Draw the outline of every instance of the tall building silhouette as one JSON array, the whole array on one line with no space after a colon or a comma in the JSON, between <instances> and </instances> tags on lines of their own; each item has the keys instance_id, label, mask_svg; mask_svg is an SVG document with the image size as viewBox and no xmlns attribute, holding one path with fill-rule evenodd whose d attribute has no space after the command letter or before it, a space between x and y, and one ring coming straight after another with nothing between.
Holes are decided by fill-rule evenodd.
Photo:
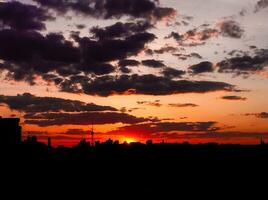
<instances>
[{"instance_id":1,"label":"tall building silhouette","mask_svg":"<svg viewBox=\"0 0 268 200\"><path fill-rule=\"evenodd\" d=\"M265 142L262 136L260 140L260 145L265 145Z\"/></svg>"},{"instance_id":2,"label":"tall building silhouette","mask_svg":"<svg viewBox=\"0 0 268 200\"><path fill-rule=\"evenodd\" d=\"M15 145L20 143L21 141L21 126L19 125L20 119L18 118L4 118L0 117L0 128L1 136L0 134L1 140L2 145Z\"/></svg>"},{"instance_id":3,"label":"tall building silhouette","mask_svg":"<svg viewBox=\"0 0 268 200\"><path fill-rule=\"evenodd\" d=\"M48 148L52 148L52 142L50 137L48 137L47 142L47 144Z\"/></svg>"}]
</instances>

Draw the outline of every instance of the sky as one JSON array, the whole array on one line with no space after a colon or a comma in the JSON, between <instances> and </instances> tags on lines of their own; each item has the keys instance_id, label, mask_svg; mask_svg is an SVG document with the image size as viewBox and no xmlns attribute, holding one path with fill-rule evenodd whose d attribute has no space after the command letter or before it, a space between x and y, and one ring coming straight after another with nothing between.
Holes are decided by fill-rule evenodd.
<instances>
[{"instance_id":1,"label":"sky","mask_svg":"<svg viewBox=\"0 0 268 200\"><path fill-rule=\"evenodd\" d=\"M123 142L144 142L150 138L155 142L176 142L205 143L209 142L251 144L259 143L261 137L268 140L268 69L268 25L266 21L268 14L268 0L52 0L29 0L7 1L1 0L0 8L0 117L20 117L24 138L35 135L42 141L46 141L49 136L55 145L74 145L83 138L90 139L90 131L93 123L96 140L104 141L109 138Z\"/></svg>"}]
</instances>

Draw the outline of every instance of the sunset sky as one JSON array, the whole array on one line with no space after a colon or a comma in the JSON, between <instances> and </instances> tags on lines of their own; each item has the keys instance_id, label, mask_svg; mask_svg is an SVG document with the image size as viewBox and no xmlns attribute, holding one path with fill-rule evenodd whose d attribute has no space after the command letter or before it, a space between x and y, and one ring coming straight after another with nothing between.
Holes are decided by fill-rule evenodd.
<instances>
[{"instance_id":1,"label":"sunset sky","mask_svg":"<svg viewBox=\"0 0 268 200\"><path fill-rule=\"evenodd\" d=\"M94 123L95 138L102 141L110 138L121 141L145 141L151 138L155 141L200 143L209 142L250 144L259 143L261 137L268 139L268 12L268 0L33 0L5 1L1 0L0 5L0 117L20 117L24 137L35 135L43 142L50 136L54 144L73 145L83 138L89 139L91 126Z\"/></svg>"}]
</instances>

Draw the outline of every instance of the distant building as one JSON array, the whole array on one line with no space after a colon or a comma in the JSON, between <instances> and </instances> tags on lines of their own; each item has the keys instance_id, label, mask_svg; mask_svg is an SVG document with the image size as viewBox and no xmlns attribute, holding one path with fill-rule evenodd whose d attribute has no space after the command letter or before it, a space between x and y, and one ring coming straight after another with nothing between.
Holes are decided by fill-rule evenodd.
<instances>
[{"instance_id":1,"label":"distant building","mask_svg":"<svg viewBox=\"0 0 268 200\"><path fill-rule=\"evenodd\" d=\"M265 145L265 142L262 136L260 140L260 145Z\"/></svg>"},{"instance_id":2,"label":"distant building","mask_svg":"<svg viewBox=\"0 0 268 200\"><path fill-rule=\"evenodd\" d=\"M18 118L4 118L0 117L0 141L1 145L15 145L20 143L21 141L21 126L19 125L20 119Z\"/></svg>"},{"instance_id":3,"label":"distant building","mask_svg":"<svg viewBox=\"0 0 268 200\"><path fill-rule=\"evenodd\" d=\"M153 141L151 140L147 140L146 143L147 146L149 146L153 145Z\"/></svg>"},{"instance_id":4,"label":"distant building","mask_svg":"<svg viewBox=\"0 0 268 200\"><path fill-rule=\"evenodd\" d=\"M52 142L50 137L48 137L47 142L47 144L48 148L52 148Z\"/></svg>"}]
</instances>

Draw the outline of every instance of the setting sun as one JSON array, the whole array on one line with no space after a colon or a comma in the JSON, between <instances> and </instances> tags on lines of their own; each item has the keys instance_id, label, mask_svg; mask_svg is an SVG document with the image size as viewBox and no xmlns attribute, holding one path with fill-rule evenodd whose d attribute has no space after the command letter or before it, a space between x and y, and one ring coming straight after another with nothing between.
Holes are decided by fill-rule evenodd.
<instances>
[{"instance_id":1,"label":"setting sun","mask_svg":"<svg viewBox=\"0 0 268 200\"><path fill-rule=\"evenodd\" d=\"M124 141L129 144L135 142L137 142L137 140L133 138L125 138Z\"/></svg>"}]
</instances>

